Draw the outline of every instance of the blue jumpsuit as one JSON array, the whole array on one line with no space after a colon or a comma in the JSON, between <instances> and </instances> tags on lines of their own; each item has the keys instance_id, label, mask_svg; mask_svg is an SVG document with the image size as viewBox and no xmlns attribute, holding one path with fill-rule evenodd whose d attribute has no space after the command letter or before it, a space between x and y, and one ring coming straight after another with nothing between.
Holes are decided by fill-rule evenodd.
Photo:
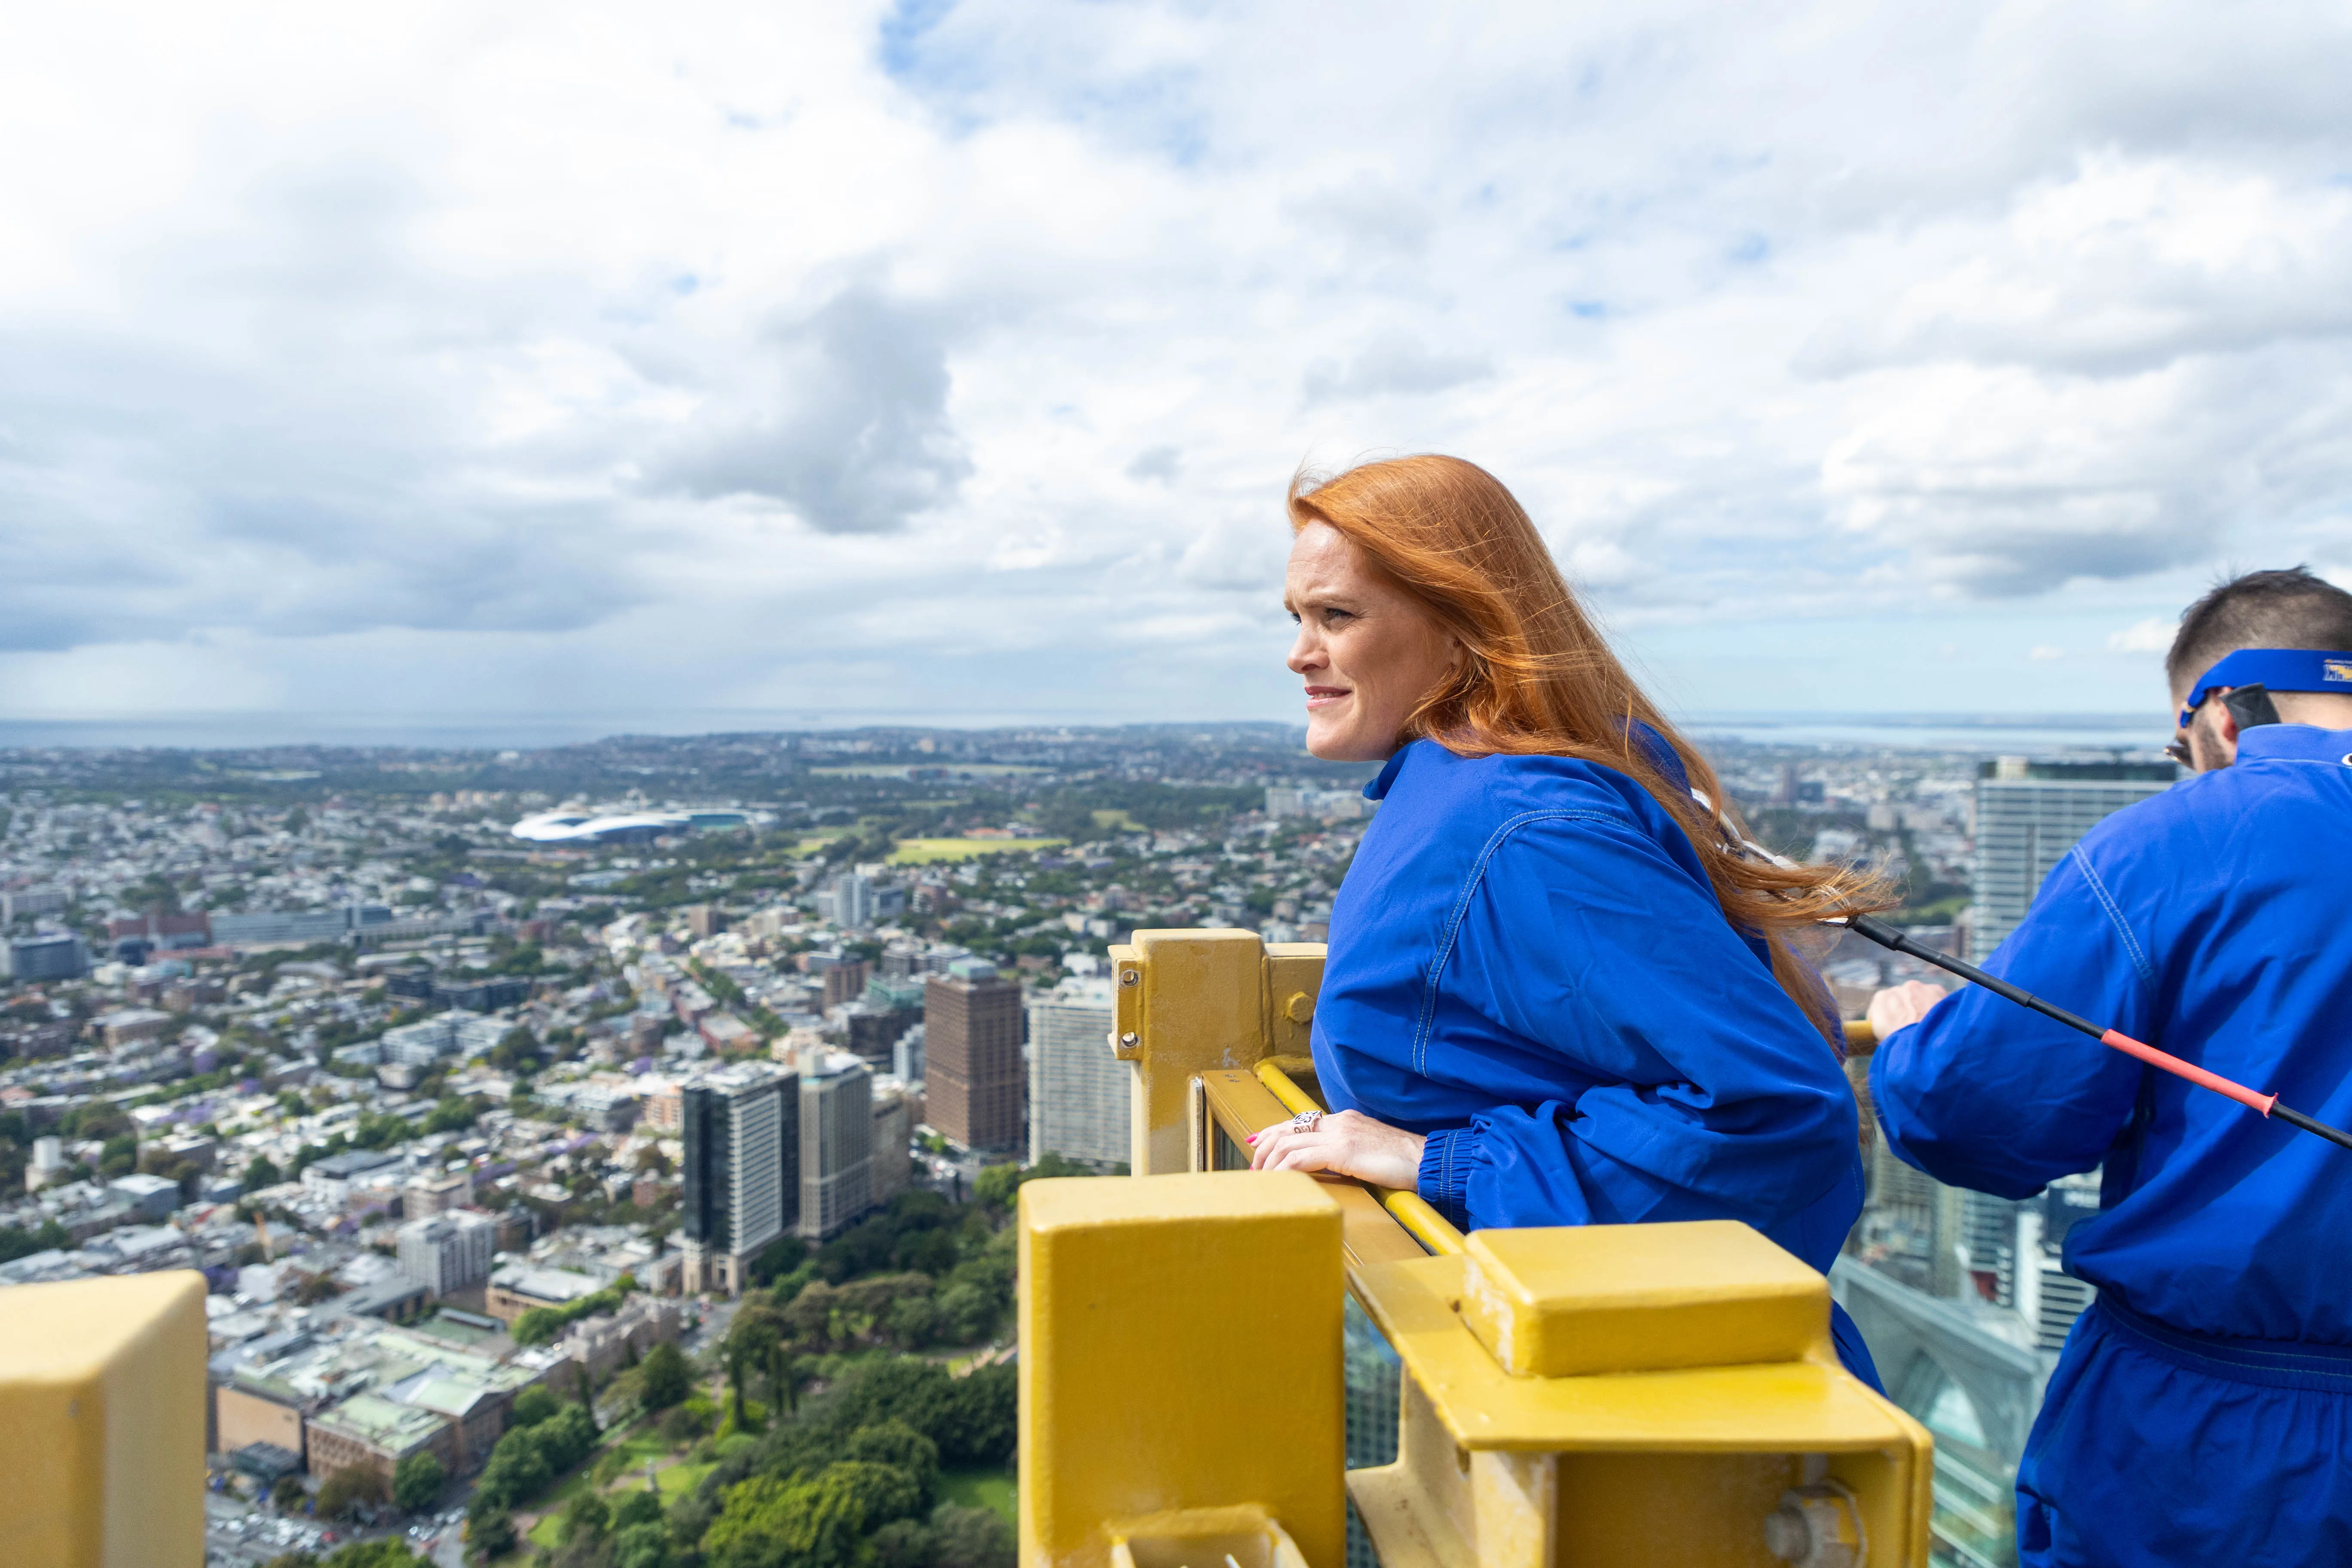
<instances>
[{"instance_id":1,"label":"blue jumpsuit","mask_svg":"<svg viewBox=\"0 0 2352 1568\"><path fill-rule=\"evenodd\" d=\"M1883 1043L1871 1071L1881 1127L1896 1155L1948 1183L2014 1198L2030 1195L2054 1177L2103 1165L2102 1214L2069 1232L2064 1264L2100 1291L2063 1348L2019 1473L2020 1554L2028 1564L2226 1563L2234 1568L2352 1561L2352 1154L1970 987ZM1984 967L2069 1009L2342 1126L2352 1114L2352 732L2274 724L2243 731L2235 766L2198 776L2105 819L2052 870L2028 916Z\"/></svg>"},{"instance_id":2,"label":"blue jumpsuit","mask_svg":"<svg viewBox=\"0 0 2352 1568\"><path fill-rule=\"evenodd\" d=\"M1423 1195L1465 1228L1726 1218L1742 1220L1825 1272L1860 1211L1864 1191L1855 1103L1833 1047L1772 979L1765 950L1728 924L1685 833L1637 783L1609 768L1552 756L1460 757L1426 740L1402 748L1365 792L1382 802L1337 896L1311 1044L1328 1102L1428 1136L1418 1185ZM1876 1387L1867 1352L1849 1319L1833 1310L1833 1331L1846 1365Z\"/></svg>"}]
</instances>

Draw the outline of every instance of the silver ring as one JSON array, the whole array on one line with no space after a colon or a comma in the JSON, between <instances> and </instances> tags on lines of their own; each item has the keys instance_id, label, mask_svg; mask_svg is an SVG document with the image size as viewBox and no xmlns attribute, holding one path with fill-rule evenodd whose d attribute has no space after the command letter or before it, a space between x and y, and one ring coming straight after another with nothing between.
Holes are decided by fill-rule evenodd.
<instances>
[{"instance_id":1,"label":"silver ring","mask_svg":"<svg viewBox=\"0 0 2352 1568\"><path fill-rule=\"evenodd\" d=\"M1324 1112L1315 1110L1308 1110L1298 1112L1290 1119L1288 1125L1294 1131L1303 1132L1313 1131L1323 1117Z\"/></svg>"}]
</instances>

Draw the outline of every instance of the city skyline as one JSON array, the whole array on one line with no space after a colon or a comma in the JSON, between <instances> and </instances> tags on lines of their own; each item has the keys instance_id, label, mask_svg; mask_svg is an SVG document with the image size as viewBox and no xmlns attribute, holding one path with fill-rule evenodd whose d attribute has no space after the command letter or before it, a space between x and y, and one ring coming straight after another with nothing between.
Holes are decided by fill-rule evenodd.
<instances>
[{"instance_id":1,"label":"city skyline","mask_svg":"<svg viewBox=\"0 0 2352 1568\"><path fill-rule=\"evenodd\" d=\"M0 721L472 719L711 711L1083 721L1295 717L1277 590L1288 475L1392 451L1455 451L1513 485L1661 700L1678 711L2135 711L2161 704L2157 656L2177 609L2229 564L2352 569L2341 287L2352 253L2338 101L2349 44L2319 9L1738 15L1666 4L1585 15L1358 8L1343 31L1309 8L908 4L767 16L715 9L605 18L413 8L367 23L106 7L27 18L0 71L0 128L58 153L0 175Z\"/></svg>"}]
</instances>

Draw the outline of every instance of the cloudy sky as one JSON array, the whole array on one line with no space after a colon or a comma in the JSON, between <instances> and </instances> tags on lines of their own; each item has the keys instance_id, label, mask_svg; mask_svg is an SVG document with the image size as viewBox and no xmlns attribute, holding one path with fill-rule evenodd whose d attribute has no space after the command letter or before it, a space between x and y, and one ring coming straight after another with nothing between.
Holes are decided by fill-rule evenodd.
<instances>
[{"instance_id":1,"label":"cloudy sky","mask_svg":"<svg viewBox=\"0 0 2352 1568\"><path fill-rule=\"evenodd\" d=\"M2352 584L2352 34L2342 5L1094 4L242 6L0 4L0 721L147 717L396 726L415 720L698 729L753 721L1286 718L1279 497L1294 468L1420 449L1468 456L1511 485L1661 695L1684 711L2160 710L2157 654L2181 604L2225 566L2306 562Z\"/></svg>"}]
</instances>

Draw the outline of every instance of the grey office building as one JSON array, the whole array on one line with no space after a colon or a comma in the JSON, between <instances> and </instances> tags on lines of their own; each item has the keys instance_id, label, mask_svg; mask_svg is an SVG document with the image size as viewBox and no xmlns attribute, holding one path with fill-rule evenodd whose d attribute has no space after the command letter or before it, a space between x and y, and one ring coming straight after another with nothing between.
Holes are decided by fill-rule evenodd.
<instances>
[{"instance_id":1,"label":"grey office building","mask_svg":"<svg viewBox=\"0 0 2352 1568\"><path fill-rule=\"evenodd\" d=\"M69 933L44 933L6 942L0 950L0 958L5 959L5 978L20 983L76 978L89 972L89 956L80 936Z\"/></svg>"},{"instance_id":2,"label":"grey office building","mask_svg":"<svg viewBox=\"0 0 2352 1568\"><path fill-rule=\"evenodd\" d=\"M872 1207L871 1174L874 1121L870 1071L858 1058L845 1053L827 1052L804 1067L799 1084L799 1234L812 1240L824 1240L847 1227Z\"/></svg>"},{"instance_id":3,"label":"grey office building","mask_svg":"<svg viewBox=\"0 0 2352 1568\"><path fill-rule=\"evenodd\" d=\"M1104 1167L1129 1160L1131 1068L1114 1057L1108 1042L1115 1007L1108 980L1083 978L1065 981L1051 993L1028 1002L1029 1155L1033 1163L1048 1152Z\"/></svg>"},{"instance_id":4,"label":"grey office building","mask_svg":"<svg viewBox=\"0 0 2352 1568\"><path fill-rule=\"evenodd\" d=\"M392 924L393 912L388 906L354 904L311 910L270 910L213 915L211 921L212 939L220 944L232 946L338 942L368 927Z\"/></svg>"},{"instance_id":5,"label":"grey office building","mask_svg":"<svg viewBox=\"0 0 2352 1568\"><path fill-rule=\"evenodd\" d=\"M493 1261L496 1224L488 1215L462 1209L415 1220L402 1226L396 1234L397 1261L402 1273L432 1291L436 1297L446 1297L488 1280Z\"/></svg>"},{"instance_id":6,"label":"grey office building","mask_svg":"<svg viewBox=\"0 0 2352 1568\"><path fill-rule=\"evenodd\" d=\"M2082 837L2106 816L2168 789L2177 773L2170 763L2045 763L2004 757L1978 781L1976 795L1976 852L1970 956L1981 963L2022 920L2043 879Z\"/></svg>"}]
</instances>

